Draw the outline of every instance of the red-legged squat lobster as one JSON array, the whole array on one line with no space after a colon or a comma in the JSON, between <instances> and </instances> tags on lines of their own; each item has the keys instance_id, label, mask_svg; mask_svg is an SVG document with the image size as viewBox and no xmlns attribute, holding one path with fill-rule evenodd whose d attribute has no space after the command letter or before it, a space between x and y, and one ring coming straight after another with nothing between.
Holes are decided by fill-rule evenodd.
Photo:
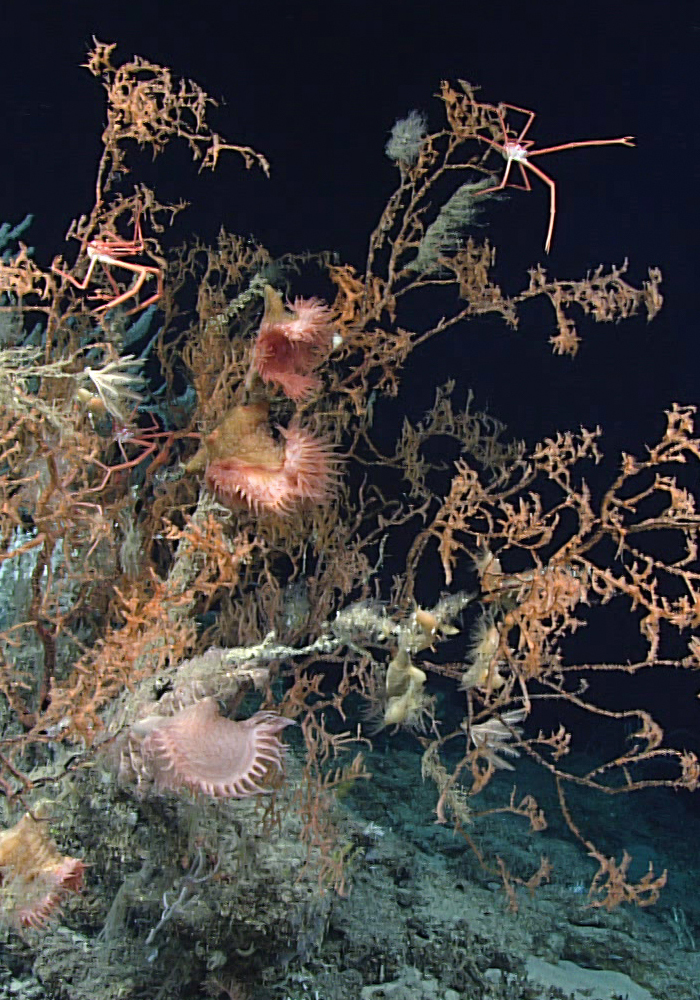
<instances>
[{"instance_id":1,"label":"red-legged squat lobster","mask_svg":"<svg viewBox=\"0 0 700 1000\"><path fill-rule=\"evenodd\" d=\"M634 146L634 137L628 136L610 139L576 140L539 149L533 149L534 141L524 139L536 116L535 112L514 105L501 103L496 109L503 136L502 142L492 138L479 137L500 153L506 159L506 167L500 182L492 187L480 190L480 195L504 189L508 184L513 164L517 164L520 170L522 185L511 183L513 187L529 191L531 188L527 170L529 170L547 185L550 191L550 208L549 223L545 245L545 252L549 252L551 243L556 211L556 188L554 180L536 165L531 162L534 157L561 150L587 146L619 145ZM526 115L525 125L513 139L505 119L507 110Z\"/></svg>"}]
</instances>

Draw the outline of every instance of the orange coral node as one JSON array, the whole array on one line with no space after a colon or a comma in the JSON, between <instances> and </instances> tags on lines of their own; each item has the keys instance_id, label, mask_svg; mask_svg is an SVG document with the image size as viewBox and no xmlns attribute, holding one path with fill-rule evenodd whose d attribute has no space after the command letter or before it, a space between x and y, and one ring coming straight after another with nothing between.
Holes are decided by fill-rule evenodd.
<instances>
[{"instance_id":1,"label":"orange coral node","mask_svg":"<svg viewBox=\"0 0 700 1000\"><path fill-rule=\"evenodd\" d=\"M253 366L264 382L278 385L289 398L297 402L305 398L319 387L319 378L311 373L329 352L332 341L332 328L330 324L330 311L324 303L315 298L308 299L296 298L292 308L285 308L281 295L269 285L265 287L265 310L253 352Z\"/></svg>"}]
</instances>

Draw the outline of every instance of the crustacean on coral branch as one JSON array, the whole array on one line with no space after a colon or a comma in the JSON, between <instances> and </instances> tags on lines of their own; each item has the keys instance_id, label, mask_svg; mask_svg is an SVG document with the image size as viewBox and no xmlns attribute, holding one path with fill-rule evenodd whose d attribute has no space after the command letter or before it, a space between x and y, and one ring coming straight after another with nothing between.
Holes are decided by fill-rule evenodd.
<instances>
[{"instance_id":1,"label":"crustacean on coral branch","mask_svg":"<svg viewBox=\"0 0 700 1000\"><path fill-rule=\"evenodd\" d=\"M545 253L550 250L556 212L556 182L540 168L531 162L534 157L563 150L588 146L624 145L634 146L634 137L630 136L608 139L575 140L534 150L534 140L524 139L536 117L535 112L518 106L502 103L496 109L502 132L500 141L482 136L478 136L499 152L506 160L505 170L499 183L479 191L480 197L503 189L508 185L513 164L517 164L520 172L522 185L510 181L510 186L528 191L532 188L526 171L530 171L549 187L550 195L550 209L548 230L545 242ZM514 138L506 123L505 116L508 110L527 117L519 133Z\"/></svg>"},{"instance_id":2,"label":"crustacean on coral branch","mask_svg":"<svg viewBox=\"0 0 700 1000\"><path fill-rule=\"evenodd\" d=\"M53 273L68 280L76 288L85 291L92 280L97 263L101 265L111 290L98 289L92 293L92 298L106 300L91 311L96 314L105 313L131 300L136 303L124 315L129 316L141 312L162 298L164 265L160 263L155 266L136 262L125 258L141 256L146 252L146 242L143 238L140 221L140 205L134 209L134 235L132 239L124 239L108 229L87 242L85 250L89 264L84 277L79 279L62 267L60 258L55 259L50 269ZM127 288L120 287L110 271L111 266L137 276ZM149 282L156 285L145 299L139 300L138 296L143 286Z\"/></svg>"}]
</instances>

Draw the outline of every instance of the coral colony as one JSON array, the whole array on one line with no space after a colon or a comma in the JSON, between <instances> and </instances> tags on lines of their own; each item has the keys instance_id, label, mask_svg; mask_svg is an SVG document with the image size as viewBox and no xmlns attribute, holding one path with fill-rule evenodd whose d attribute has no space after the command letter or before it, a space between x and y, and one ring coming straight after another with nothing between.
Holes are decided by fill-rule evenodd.
<instances>
[{"instance_id":1,"label":"coral colony","mask_svg":"<svg viewBox=\"0 0 700 1000\"><path fill-rule=\"evenodd\" d=\"M651 320L662 304L657 270L638 288L628 283L622 266L560 281L535 265L520 292L508 296L490 276L496 250L469 227L511 183L515 168L546 183L551 196L546 248L555 230L555 182L531 161L542 152L601 144L631 145L630 137L530 147L531 111L481 101L467 82L446 83L431 114L414 111L395 125L385 150L396 167L397 183L371 236L364 270L324 253L273 258L265 248L222 229L216 245L167 246L167 226L183 206L166 204L136 179L139 155L184 142L202 169L230 170L235 161L269 172L262 153L224 140L207 123L214 102L197 86L142 58L116 62L115 46L96 42L86 65L107 91L107 120L95 184L50 267L42 267L21 240L23 226L2 228L0 357L1 697L0 779L6 828L0 835L0 920L15 933L44 935L59 918L147 943L154 969L171 935L208 893L218 893L219 935L234 935L236 962L218 977L240 973L255 951L232 907L246 870L243 819L272 843L274 829L292 816L304 863L319 891L346 891L355 853L339 833L339 799L371 776L370 741L414 741L416 766L433 790L434 817L477 849L479 795L525 758L543 765L556 781L562 816L597 866L587 899L596 907L654 903L665 882L663 870L631 876L628 857L608 856L569 805L570 784L621 796L649 786L695 790L700 779L696 756L668 745L658 721L635 703L610 709L588 694L584 678L599 667L576 654L578 635L622 615L632 636L623 663L600 656L607 674L652 671L661 665L697 670L700 614L695 490L700 449L691 406L673 406L659 440L623 461L607 485L588 487L604 449L600 430L560 433L526 449L452 383L435 387L434 406L419 422L406 420L392 444L376 428L419 344L476 327L486 313L517 327L521 303L536 298L552 305L552 350L575 356L580 318L613 323L642 312ZM581 772L567 763L577 735L556 714L567 706L621 731L603 765ZM532 796L513 793L498 807L542 830L546 813ZM518 877L500 860L493 868L513 906L518 884L536 888L549 867ZM550 721L529 724L534 703L544 696Z\"/></svg>"}]
</instances>

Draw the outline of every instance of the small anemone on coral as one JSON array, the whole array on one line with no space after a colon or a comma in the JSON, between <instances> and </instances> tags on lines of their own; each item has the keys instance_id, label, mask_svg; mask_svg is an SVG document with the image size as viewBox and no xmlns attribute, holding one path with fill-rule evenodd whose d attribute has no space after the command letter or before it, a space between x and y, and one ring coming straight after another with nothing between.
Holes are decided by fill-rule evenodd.
<instances>
[{"instance_id":1,"label":"small anemone on coral","mask_svg":"<svg viewBox=\"0 0 700 1000\"><path fill-rule=\"evenodd\" d=\"M254 348L251 371L256 371L264 383L278 385L287 397L295 401L303 400L319 387L319 378L312 373L327 355L332 343L333 332L330 322L330 309L317 298L305 299L297 297L292 307L285 307L282 297L273 287L265 285L265 310Z\"/></svg>"},{"instance_id":2,"label":"small anemone on coral","mask_svg":"<svg viewBox=\"0 0 700 1000\"><path fill-rule=\"evenodd\" d=\"M29 929L42 930L51 919L59 914L63 904L69 895L80 891L86 866L81 860L60 854L49 833L43 803L34 808L34 815L27 813L12 827L0 832L0 920L20 930Z\"/></svg>"},{"instance_id":3,"label":"small anemone on coral","mask_svg":"<svg viewBox=\"0 0 700 1000\"><path fill-rule=\"evenodd\" d=\"M279 515L286 515L305 502L320 504L331 498L337 475L338 460L328 442L293 423L287 428L279 428L280 441L273 437L268 420L268 406L264 403L233 407L217 427L203 439L201 448L184 468L191 473L204 471L206 484L220 502L233 509L247 507L256 512L266 511Z\"/></svg>"}]
</instances>

